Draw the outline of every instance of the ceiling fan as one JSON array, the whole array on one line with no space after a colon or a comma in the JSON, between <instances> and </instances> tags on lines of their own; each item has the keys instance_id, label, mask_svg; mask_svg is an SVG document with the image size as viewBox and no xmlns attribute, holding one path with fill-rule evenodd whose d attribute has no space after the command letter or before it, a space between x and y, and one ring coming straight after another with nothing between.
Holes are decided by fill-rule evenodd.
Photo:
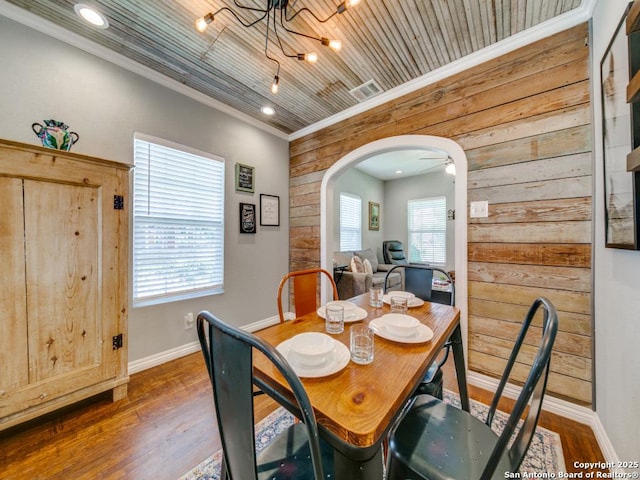
<instances>
[{"instance_id":1,"label":"ceiling fan","mask_svg":"<svg viewBox=\"0 0 640 480\"><path fill-rule=\"evenodd\" d=\"M427 157L421 157L417 160L441 160L441 163L431 166L422 171L421 173L427 173L432 170L439 169L443 166L445 166L445 173L455 176L456 172L455 164L452 158L448 154L445 159L441 156Z\"/></svg>"}]
</instances>

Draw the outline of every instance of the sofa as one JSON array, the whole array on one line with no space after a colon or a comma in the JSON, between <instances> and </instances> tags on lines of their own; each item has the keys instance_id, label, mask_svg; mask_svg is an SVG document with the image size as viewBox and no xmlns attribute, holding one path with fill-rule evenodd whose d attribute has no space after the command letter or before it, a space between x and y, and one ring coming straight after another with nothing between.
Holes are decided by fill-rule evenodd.
<instances>
[{"instance_id":1,"label":"sofa","mask_svg":"<svg viewBox=\"0 0 640 480\"><path fill-rule=\"evenodd\" d=\"M360 294L367 292L371 286L380 286L384 288L386 273L395 266L378 262L377 253L370 249L365 250L337 252L333 252L333 263L334 267L345 266L347 267L337 272L335 276L339 297L341 299L347 299ZM402 290L403 276L398 272L394 272L389 276L388 290ZM358 270L360 265L366 265L365 259L368 262L367 271L359 271L354 271L354 266ZM354 261L354 257L358 257L358 259Z\"/></svg>"}]
</instances>

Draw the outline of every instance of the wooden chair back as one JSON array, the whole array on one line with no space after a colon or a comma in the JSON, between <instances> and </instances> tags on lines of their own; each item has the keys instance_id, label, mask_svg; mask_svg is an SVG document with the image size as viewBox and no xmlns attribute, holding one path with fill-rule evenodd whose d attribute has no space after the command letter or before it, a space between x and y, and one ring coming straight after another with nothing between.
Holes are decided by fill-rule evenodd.
<instances>
[{"instance_id":1,"label":"wooden chair back","mask_svg":"<svg viewBox=\"0 0 640 480\"><path fill-rule=\"evenodd\" d=\"M299 317L317 310L318 306L319 288L318 290L319 280L325 277L329 280L333 293L333 299L338 300L338 294L336 285L332 274L326 270L321 268L313 268L309 269L291 272L284 276L279 285L277 295L277 301L279 317L281 322L285 321L283 308L282 293L284 287L291 278L293 287L293 298L296 317Z\"/></svg>"}]
</instances>

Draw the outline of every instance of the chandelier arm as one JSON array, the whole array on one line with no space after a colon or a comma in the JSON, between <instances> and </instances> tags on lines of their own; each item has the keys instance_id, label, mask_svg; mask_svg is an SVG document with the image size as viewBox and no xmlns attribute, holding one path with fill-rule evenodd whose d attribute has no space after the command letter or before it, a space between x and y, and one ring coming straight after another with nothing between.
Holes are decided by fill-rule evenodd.
<instances>
[{"instance_id":1,"label":"chandelier arm","mask_svg":"<svg viewBox=\"0 0 640 480\"><path fill-rule=\"evenodd\" d=\"M249 28L255 25L261 21L266 17L268 12L265 12L263 16L259 18L254 21L248 23L229 7L223 7L213 13L213 17L214 17L223 11L227 11L240 23L245 27Z\"/></svg>"},{"instance_id":2,"label":"chandelier arm","mask_svg":"<svg viewBox=\"0 0 640 480\"><path fill-rule=\"evenodd\" d=\"M239 0L234 0L234 2L235 6L242 9L249 10L266 14L272 7L271 7L267 9L263 9L242 5L237 1Z\"/></svg>"},{"instance_id":3,"label":"chandelier arm","mask_svg":"<svg viewBox=\"0 0 640 480\"><path fill-rule=\"evenodd\" d=\"M278 33L277 27L276 16L274 11L273 20L273 27L277 42L278 45L283 55L284 55L289 58L297 58L299 54L289 54L285 51ZM281 11L281 26L282 24L282 19L283 13L281 9ZM267 35L268 37L268 32L269 30L267 27Z\"/></svg>"},{"instance_id":4,"label":"chandelier arm","mask_svg":"<svg viewBox=\"0 0 640 480\"><path fill-rule=\"evenodd\" d=\"M284 22L286 19L286 7L281 10L280 21L281 27L286 31L290 33L317 41L322 42L321 38L299 32L291 29L286 26ZM276 36L277 34L276 25L274 16L274 30L276 30ZM279 36L278 39L279 41Z\"/></svg>"},{"instance_id":5,"label":"chandelier arm","mask_svg":"<svg viewBox=\"0 0 640 480\"><path fill-rule=\"evenodd\" d=\"M321 19L308 8L304 7L297 11L290 17L286 16L286 12L285 14L285 18L287 22L291 21L292 20L298 15L303 12L307 12L312 16L313 16L316 21L320 23L324 23L326 22L335 16L335 15L339 13L338 11L333 12L331 15L324 19Z\"/></svg>"}]
</instances>

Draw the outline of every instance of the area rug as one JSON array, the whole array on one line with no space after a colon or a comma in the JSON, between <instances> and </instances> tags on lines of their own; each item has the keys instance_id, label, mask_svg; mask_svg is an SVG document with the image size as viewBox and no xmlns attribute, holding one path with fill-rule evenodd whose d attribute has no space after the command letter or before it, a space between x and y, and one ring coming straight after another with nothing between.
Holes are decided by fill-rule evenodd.
<instances>
[{"instance_id":1,"label":"area rug","mask_svg":"<svg viewBox=\"0 0 640 480\"><path fill-rule=\"evenodd\" d=\"M566 472L560 436L556 433L538 426L527 455L521 468L521 472L534 473ZM276 436L285 429L293 424L294 417L282 407L280 407L256 425L256 449L258 453ZM220 480L220 468L222 452L218 451L183 476L178 480ZM476 417L484 420L489 407L471 399L470 404L472 414ZM497 410L493 423L494 430L499 433L506 423L509 415ZM453 393L445 390L445 401L453 405L459 406L459 397Z\"/></svg>"}]
</instances>

